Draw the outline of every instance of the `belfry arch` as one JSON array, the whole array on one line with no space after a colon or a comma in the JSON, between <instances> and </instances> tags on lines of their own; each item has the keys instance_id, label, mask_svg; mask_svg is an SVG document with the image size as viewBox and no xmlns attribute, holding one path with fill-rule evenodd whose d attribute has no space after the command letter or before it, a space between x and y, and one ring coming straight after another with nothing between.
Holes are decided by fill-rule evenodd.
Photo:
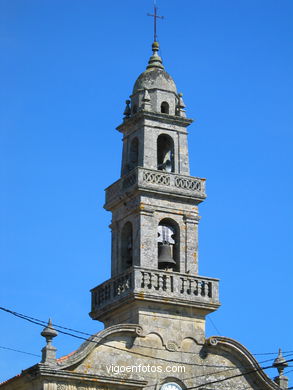
<instances>
[{"instance_id":1,"label":"belfry arch","mask_svg":"<svg viewBox=\"0 0 293 390\"><path fill-rule=\"evenodd\" d=\"M133 265L133 232L132 223L128 221L124 225L121 231L120 252L121 250L121 260L120 265L121 271L125 271L125 270Z\"/></svg>"},{"instance_id":2,"label":"belfry arch","mask_svg":"<svg viewBox=\"0 0 293 390\"><path fill-rule=\"evenodd\" d=\"M157 139L157 169L160 170L168 172L174 172L175 165L174 158L174 142L172 137L166 134L160 134Z\"/></svg>"},{"instance_id":3,"label":"belfry arch","mask_svg":"<svg viewBox=\"0 0 293 390\"><path fill-rule=\"evenodd\" d=\"M158 229L158 235L157 239L158 249L158 269L171 269L178 272L180 269L180 258L179 241L180 233L178 224L172 219L168 218L164 218L159 222Z\"/></svg>"}]
</instances>

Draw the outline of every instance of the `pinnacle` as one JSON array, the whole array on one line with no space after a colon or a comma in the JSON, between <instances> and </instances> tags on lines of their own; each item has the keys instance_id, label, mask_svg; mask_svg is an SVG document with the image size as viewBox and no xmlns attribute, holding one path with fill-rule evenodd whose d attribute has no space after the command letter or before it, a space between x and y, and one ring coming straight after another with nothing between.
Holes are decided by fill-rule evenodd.
<instances>
[{"instance_id":1,"label":"pinnacle","mask_svg":"<svg viewBox=\"0 0 293 390\"><path fill-rule=\"evenodd\" d=\"M157 68L164 69L164 66L163 66L161 57L158 55L159 47L159 43L157 42L153 42L152 46L153 54L150 58L148 64L147 69L153 68Z\"/></svg>"}]
</instances>

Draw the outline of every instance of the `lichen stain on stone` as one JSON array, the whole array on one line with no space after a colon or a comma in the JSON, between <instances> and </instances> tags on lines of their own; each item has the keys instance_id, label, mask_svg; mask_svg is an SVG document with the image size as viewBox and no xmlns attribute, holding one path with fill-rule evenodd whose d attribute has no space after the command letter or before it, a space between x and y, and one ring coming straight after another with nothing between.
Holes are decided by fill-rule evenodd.
<instances>
[{"instance_id":1,"label":"lichen stain on stone","mask_svg":"<svg viewBox=\"0 0 293 390\"><path fill-rule=\"evenodd\" d=\"M91 370L92 366L92 365L89 361L84 367L84 372L87 373Z\"/></svg>"}]
</instances>

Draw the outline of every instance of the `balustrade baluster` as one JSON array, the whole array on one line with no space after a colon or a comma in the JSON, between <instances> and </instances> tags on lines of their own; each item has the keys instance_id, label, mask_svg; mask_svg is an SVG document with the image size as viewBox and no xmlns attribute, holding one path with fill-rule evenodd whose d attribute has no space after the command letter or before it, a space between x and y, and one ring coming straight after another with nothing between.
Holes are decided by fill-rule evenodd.
<instances>
[{"instance_id":1,"label":"balustrade baluster","mask_svg":"<svg viewBox=\"0 0 293 390\"><path fill-rule=\"evenodd\" d=\"M167 282L168 278L167 275L163 275L162 278L162 287L163 291L166 291L167 289Z\"/></svg>"},{"instance_id":2,"label":"balustrade baluster","mask_svg":"<svg viewBox=\"0 0 293 390\"><path fill-rule=\"evenodd\" d=\"M141 284L141 288L144 288L146 284L146 279L145 281L146 277L146 272L142 271L141 271L141 277L142 275Z\"/></svg>"},{"instance_id":3,"label":"balustrade baluster","mask_svg":"<svg viewBox=\"0 0 293 390\"><path fill-rule=\"evenodd\" d=\"M159 274L155 274L156 276L156 285L153 287L157 290L159 290L161 287L161 275Z\"/></svg>"},{"instance_id":4,"label":"balustrade baluster","mask_svg":"<svg viewBox=\"0 0 293 390\"><path fill-rule=\"evenodd\" d=\"M180 278L181 282L181 286L180 293L184 293L185 291L185 283L186 279L181 277Z\"/></svg>"},{"instance_id":5,"label":"balustrade baluster","mask_svg":"<svg viewBox=\"0 0 293 390\"><path fill-rule=\"evenodd\" d=\"M147 286L150 290L153 286L152 283L153 285L152 278L153 280L153 276L151 272L146 273L148 274L148 278L149 280Z\"/></svg>"},{"instance_id":6,"label":"balustrade baluster","mask_svg":"<svg viewBox=\"0 0 293 390\"><path fill-rule=\"evenodd\" d=\"M174 285L173 276L170 275L169 279L167 280L169 281L168 284L168 289L172 292L174 292Z\"/></svg>"},{"instance_id":7,"label":"balustrade baluster","mask_svg":"<svg viewBox=\"0 0 293 390\"><path fill-rule=\"evenodd\" d=\"M195 286L194 295L198 296L199 295L200 283L198 280L195 280Z\"/></svg>"},{"instance_id":8,"label":"balustrade baluster","mask_svg":"<svg viewBox=\"0 0 293 390\"><path fill-rule=\"evenodd\" d=\"M187 280L188 286L186 290L187 294L190 295L192 291L192 279L189 279Z\"/></svg>"},{"instance_id":9,"label":"balustrade baluster","mask_svg":"<svg viewBox=\"0 0 293 390\"><path fill-rule=\"evenodd\" d=\"M208 297L211 298L212 296L212 283L210 282L206 283L208 284Z\"/></svg>"},{"instance_id":10,"label":"balustrade baluster","mask_svg":"<svg viewBox=\"0 0 293 390\"><path fill-rule=\"evenodd\" d=\"M201 283L201 296L204 296L202 297L206 296L206 284L203 280Z\"/></svg>"}]
</instances>

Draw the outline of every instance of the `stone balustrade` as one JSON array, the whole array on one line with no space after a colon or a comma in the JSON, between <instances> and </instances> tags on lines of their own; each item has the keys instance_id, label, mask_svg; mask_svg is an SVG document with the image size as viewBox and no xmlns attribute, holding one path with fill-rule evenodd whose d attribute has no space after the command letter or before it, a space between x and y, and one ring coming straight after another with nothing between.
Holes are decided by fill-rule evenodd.
<instances>
[{"instance_id":1,"label":"stone balustrade","mask_svg":"<svg viewBox=\"0 0 293 390\"><path fill-rule=\"evenodd\" d=\"M169 173L161 171L148 169L140 167L134 169L127 175L123 177L106 189L106 204L113 202L126 192L135 188L147 190L147 189L170 193L183 195L196 198L202 200L206 198L205 189L205 179L189 176L181 175L174 173Z\"/></svg>"},{"instance_id":2,"label":"stone balustrade","mask_svg":"<svg viewBox=\"0 0 293 390\"><path fill-rule=\"evenodd\" d=\"M168 298L171 303L172 299L178 302L190 304L194 304L198 303L215 305L219 304L218 287L218 279L206 278L198 276L190 276L186 274L157 270L153 270L137 267L133 267L127 272L121 275L111 279L91 290L92 294L92 311L94 312L130 296L141 298L150 296L156 300L164 299Z\"/></svg>"}]
</instances>

